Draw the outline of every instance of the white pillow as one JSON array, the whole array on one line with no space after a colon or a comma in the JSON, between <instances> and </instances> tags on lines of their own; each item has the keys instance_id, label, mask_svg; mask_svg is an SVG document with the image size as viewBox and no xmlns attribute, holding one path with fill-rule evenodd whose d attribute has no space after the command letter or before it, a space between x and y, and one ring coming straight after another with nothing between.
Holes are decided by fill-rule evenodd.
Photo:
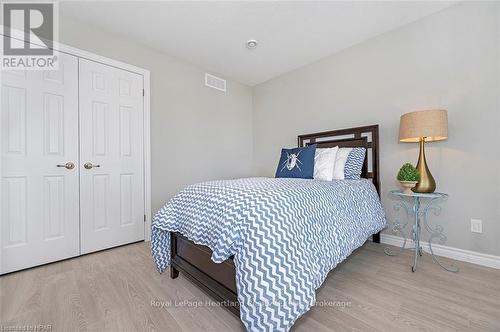
<instances>
[{"instance_id":1,"label":"white pillow","mask_svg":"<svg viewBox=\"0 0 500 332\"><path fill-rule=\"evenodd\" d=\"M337 152L336 157L333 174L333 179L343 180L344 178L344 168L350 152L351 152L352 148L339 148Z\"/></svg>"},{"instance_id":2,"label":"white pillow","mask_svg":"<svg viewBox=\"0 0 500 332\"><path fill-rule=\"evenodd\" d=\"M333 177L333 173L336 156L338 150L339 150L338 146L333 148L316 148L314 163L314 176L313 178L317 180L332 181Z\"/></svg>"}]
</instances>

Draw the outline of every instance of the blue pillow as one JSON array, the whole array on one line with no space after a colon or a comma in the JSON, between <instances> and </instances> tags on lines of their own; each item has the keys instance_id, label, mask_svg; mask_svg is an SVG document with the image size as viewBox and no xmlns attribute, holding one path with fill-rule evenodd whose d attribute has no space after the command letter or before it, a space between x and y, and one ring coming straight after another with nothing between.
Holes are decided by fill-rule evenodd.
<instances>
[{"instance_id":1,"label":"blue pillow","mask_svg":"<svg viewBox=\"0 0 500 332\"><path fill-rule=\"evenodd\" d=\"M314 159L317 145L313 144L306 147L289 149L282 149L281 153L281 157L277 168L275 178L296 178L313 179L314 173Z\"/></svg>"},{"instance_id":2,"label":"blue pillow","mask_svg":"<svg viewBox=\"0 0 500 332\"><path fill-rule=\"evenodd\" d=\"M344 179L360 179L365 158L366 152L366 148L353 148L348 155L344 169Z\"/></svg>"}]
</instances>

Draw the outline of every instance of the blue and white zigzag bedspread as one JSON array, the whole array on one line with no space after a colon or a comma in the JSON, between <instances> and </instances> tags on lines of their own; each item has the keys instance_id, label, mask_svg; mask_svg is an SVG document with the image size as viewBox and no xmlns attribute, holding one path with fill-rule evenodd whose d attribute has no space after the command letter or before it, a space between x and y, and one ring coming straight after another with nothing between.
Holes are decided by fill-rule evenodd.
<instances>
[{"instance_id":1,"label":"blue and white zigzag bedspread","mask_svg":"<svg viewBox=\"0 0 500 332\"><path fill-rule=\"evenodd\" d=\"M159 272L163 272L170 264L170 231L179 232L195 243L205 245L213 250L212 260L219 264L234 254L234 259L241 320L249 331L288 331L297 319L315 304L315 291L324 281L329 271L342 261L355 249L362 245L369 236L381 230L385 225L385 217L375 188L369 180L342 180L330 182L300 179L248 178L233 180L212 181L189 186L172 198L154 217L152 227L152 253Z\"/></svg>"}]
</instances>

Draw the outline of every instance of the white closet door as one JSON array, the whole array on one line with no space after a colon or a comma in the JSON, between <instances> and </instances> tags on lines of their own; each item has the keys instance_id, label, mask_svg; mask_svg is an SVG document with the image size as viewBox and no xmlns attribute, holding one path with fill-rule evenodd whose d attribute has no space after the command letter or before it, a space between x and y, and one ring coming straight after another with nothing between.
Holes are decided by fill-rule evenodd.
<instances>
[{"instance_id":1,"label":"white closet door","mask_svg":"<svg viewBox=\"0 0 500 332\"><path fill-rule=\"evenodd\" d=\"M80 180L81 228L81 250L82 254L145 239L144 238L144 220L143 127L143 79L141 75L80 58L79 65L80 145L81 176Z\"/></svg>"},{"instance_id":2,"label":"white closet door","mask_svg":"<svg viewBox=\"0 0 500 332\"><path fill-rule=\"evenodd\" d=\"M59 70L49 71L2 71L1 80L1 229L1 256L0 272L5 273L74 256L79 255L79 211L78 108L78 61L76 57L59 53Z\"/></svg>"}]
</instances>

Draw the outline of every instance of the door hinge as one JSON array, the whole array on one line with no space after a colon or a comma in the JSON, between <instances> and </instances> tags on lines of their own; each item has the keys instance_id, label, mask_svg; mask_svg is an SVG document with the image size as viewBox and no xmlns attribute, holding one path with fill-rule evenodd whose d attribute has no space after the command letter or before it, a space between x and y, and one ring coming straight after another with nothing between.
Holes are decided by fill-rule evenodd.
<instances>
[{"instance_id":1,"label":"door hinge","mask_svg":"<svg viewBox=\"0 0 500 332\"><path fill-rule=\"evenodd\" d=\"M142 89L142 96L145 96L145 91L146 90Z\"/></svg>"},{"instance_id":2,"label":"door hinge","mask_svg":"<svg viewBox=\"0 0 500 332\"><path fill-rule=\"evenodd\" d=\"M144 223L146 223L147 217L148 216L144 215Z\"/></svg>"}]
</instances>

